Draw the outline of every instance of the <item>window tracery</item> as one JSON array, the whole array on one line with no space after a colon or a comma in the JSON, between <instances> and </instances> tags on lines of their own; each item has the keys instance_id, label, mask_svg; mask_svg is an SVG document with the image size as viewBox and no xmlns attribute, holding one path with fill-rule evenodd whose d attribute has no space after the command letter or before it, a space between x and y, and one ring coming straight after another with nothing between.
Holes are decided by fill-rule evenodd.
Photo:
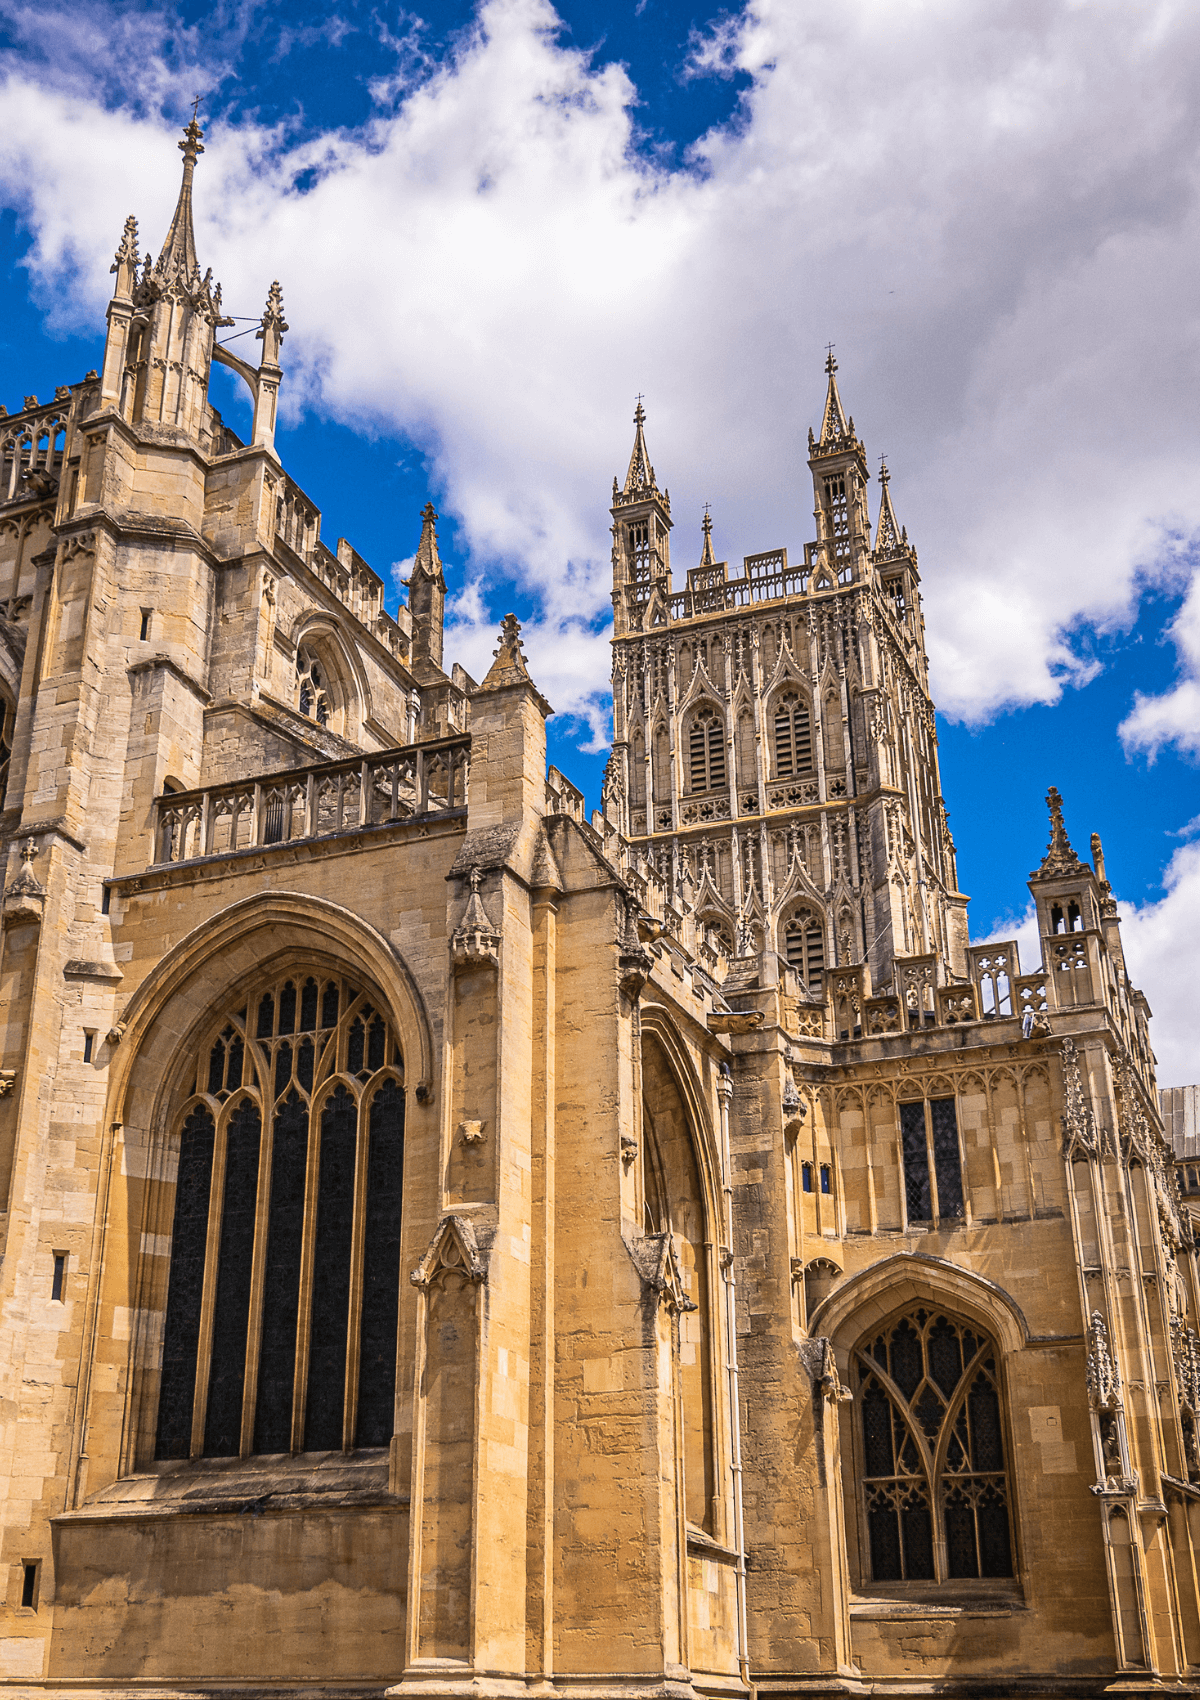
<instances>
[{"instance_id":1,"label":"window tracery","mask_svg":"<svg viewBox=\"0 0 1200 1700\"><path fill-rule=\"evenodd\" d=\"M393 1031L368 994L341 977L303 972L261 984L227 1016L197 1055L191 1093L178 1114L179 1148L155 1451L159 1459L336 1450L387 1445L393 1431L404 1126L403 1060Z\"/></svg>"},{"instance_id":2,"label":"window tracery","mask_svg":"<svg viewBox=\"0 0 1200 1700\"><path fill-rule=\"evenodd\" d=\"M874 1582L1012 1577L1011 1499L1001 1402L999 1356L995 1343L976 1326L931 1307L919 1306L860 1342L854 1353L860 1456L860 1506L869 1574Z\"/></svg>"},{"instance_id":3,"label":"window tracery","mask_svg":"<svg viewBox=\"0 0 1200 1700\"><path fill-rule=\"evenodd\" d=\"M328 726L330 718L330 702L325 671L322 665L310 649L302 646L297 653L297 678L296 682L297 704L300 713L323 727Z\"/></svg>"}]
</instances>

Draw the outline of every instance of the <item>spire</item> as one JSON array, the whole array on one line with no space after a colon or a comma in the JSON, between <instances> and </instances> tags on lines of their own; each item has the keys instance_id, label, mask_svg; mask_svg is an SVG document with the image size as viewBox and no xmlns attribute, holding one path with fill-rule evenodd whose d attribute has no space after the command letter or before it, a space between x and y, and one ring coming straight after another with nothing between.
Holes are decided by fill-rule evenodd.
<instances>
[{"instance_id":1,"label":"spire","mask_svg":"<svg viewBox=\"0 0 1200 1700\"><path fill-rule=\"evenodd\" d=\"M885 458L881 455L879 477L881 492L878 520L874 551L877 556L887 556L897 554L907 546L907 537L897 523L889 489L890 477Z\"/></svg>"},{"instance_id":2,"label":"spire","mask_svg":"<svg viewBox=\"0 0 1200 1700\"><path fill-rule=\"evenodd\" d=\"M623 488L619 494L626 501L635 500L652 493L658 495L654 469L649 460L643 428L646 417L640 394L637 399L634 417L635 429L635 439L628 470Z\"/></svg>"},{"instance_id":3,"label":"spire","mask_svg":"<svg viewBox=\"0 0 1200 1700\"><path fill-rule=\"evenodd\" d=\"M441 589L446 589L436 530L438 516L431 501L427 502L421 513L422 531L411 577L421 573L437 581Z\"/></svg>"},{"instance_id":4,"label":"spire","mask_svg":"<svg viewBox=\"0 0 1200 1700\"><path fill-rule=\"evenodd\" d=\"M1051 836L1047 850L1039 867L1030 878L1049 879L1087 874L1088 870L1075 853L1069 841L1065 828L1062 811L1063 801L1058 789L1052 786L1046 795L1046 803L1050 813Z\"/></svg>"},{"instance_id":5,"label":"spire","mask_svg":"<svg viewBox=\"0 0 1200 1700\"><path fill-rule=\"evenodd\" d=\"M712 542L712 523L709 506L706 502L702 522L702 530L704 539L701 558L699 563L700 567L710 567L716 565Z\"/></svg>"},{"instance_id":6,"label":"spire","mask_svg":"<svg viewBox=\"0 0 1200 1700\"><path fill-rule=\"evenodd\" d=\"M202 145L203 131L198 124L194 108L193 116L184 130L184 139L177 144L184 157L183 178L173 219L154 271L155 277L163 287L177 282L189 291L194 289L200 277L194 237L192 209L192 183L197 158L204 150Z\"/></svg>"},{"instance_id":7,"label":"spire","mask_svg":"<svg viewBox=\"0 0 1200 1700\"><path fill-rule=\"evenodd\" d=\"M838 366L830 343L825 368L828 378L827 396L820 435L817 446L822 449L830 449L841 446L854 436L853 421L847 417L841 401L836 379Z\"/></svg>"},{"instance_id":8,"label":"spire","mask_svg":"<svg viewBox=\"0 0 1200 1700\"><path fill-rule=\"evenodd\" d=\"M148 252L135 298L139 306L146 306L166 296L183 299L213 325L228 325L234 322L221 316L221 286L213 286L211 269L201 276L195 245L192 208L192 184L197 157L204 151L202 144L203 133L194 112L178 145L184 157L183 178L174 214L159 257L152 268Z\"/></svg>"}]
</instances>

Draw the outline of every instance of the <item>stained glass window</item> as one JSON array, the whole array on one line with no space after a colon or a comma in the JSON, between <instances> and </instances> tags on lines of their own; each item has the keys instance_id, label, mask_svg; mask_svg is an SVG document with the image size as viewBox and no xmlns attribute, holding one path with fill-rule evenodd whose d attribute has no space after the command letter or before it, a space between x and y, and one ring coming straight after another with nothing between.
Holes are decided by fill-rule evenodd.
<instances>
[{"instance_id":1,"label":"stained glass window","mask_svg":"<svg viewBox=\"0 0 1200 1700\"><path fill-rule=\"evenodd\" d=\"M862 1467L861 1490L870 1576L876 1582L1012 1577L1013 1569L1009 1483L1006 1465L997 1350L992 1340L971 1325L935 1308L921 1306L900 1317L859 1343L854 1355Z\"/></svg>"},{"instance_id":2,"label":"stained glass window","mask_svg":"<svg viewBox=\"0 0 1200 1700\"><path fill-rule=\"evenodd\" d=\"M159 1459L385 1446L393 1431L404 1126L403 1066L398 1044L379 1003L345 980L314 973L290 975L259 986L236 1012L225 1015L196 1057L190 1095L179 1111L179 1151L156 1444Z\"/></svg>"}]
</instances>

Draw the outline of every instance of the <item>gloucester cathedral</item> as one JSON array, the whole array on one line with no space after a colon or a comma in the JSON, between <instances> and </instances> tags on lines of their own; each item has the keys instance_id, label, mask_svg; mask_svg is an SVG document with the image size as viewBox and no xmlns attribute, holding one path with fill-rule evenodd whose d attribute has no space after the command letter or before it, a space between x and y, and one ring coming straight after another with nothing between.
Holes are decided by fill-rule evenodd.
<instances>
[{"instance_id":1,"label":"gloucester cathedral","mask_svg":"<svg viewBox=\"0 0 1200 1700\"><path fill-rule=\"evenodd\" d=\"M1200 1284L1159 1108L1145 999L1129 982L1099 837L1081 859L1052 788L1048 846L1028 845L1042 960L1019 962L1015 943L972 944L941 790L916 556L882 473L877 496L830 357L823 413L807 444L816 510L813 540L722 562L706 518L694 565L672 572L670 501L652 466L640 405L627 473L612 489L614 746L598 811L545 758L548 713L510 615L481 682L443 656L444 577L433 506L425 507L405 607L386 613L381 580L287 474L274 441L285 319L279 284L267 291L256 365L221 346L222 294L196 257L191 196L202 131L184 131L182 193L161 251L143 253L133 218L119 241L102 368L0 417L0 694L3 712L0 1375L0 1685L24 1693L622 1700L859 1695L1090 1695L1200 1690ZM214 360L245 381L254 421L243 443L208 398Z\"/></svg>"}]
</instances>

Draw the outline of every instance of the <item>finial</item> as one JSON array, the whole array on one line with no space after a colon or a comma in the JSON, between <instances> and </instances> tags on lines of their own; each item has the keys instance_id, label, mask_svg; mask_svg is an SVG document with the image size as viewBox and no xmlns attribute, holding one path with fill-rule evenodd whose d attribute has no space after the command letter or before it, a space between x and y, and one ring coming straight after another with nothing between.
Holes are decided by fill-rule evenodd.
<instances>
[{"instance_id":1,"label":"finial","mask_svg":"<svg viewBox=\"0 0 1200 1700\"><path fill-rule=\"evenodd\" d=\"M424 525L429 526L435 525L439 517L430 499L426 503L421 512L421 517Z\"/></svg>"},{"instance_id":2,"label":"finial","mask_svg":"<svg viewBox=\"0 0 1200 1700\"><path fill-rule=\"evenodd\" d=\"M1071 846L1064 824L1062 796L1056 787L1050 786L1045 799L1049 811L1051 832L1050 841L1040 866L1030 878L1054 878L1066 876L1073 877L1087 872Z\"/></svg>"},{"instance_id":3,"label":"finial","mask_svg":"<svg viewBox=\"0 0 1200 1700\"><path fill-rule=\"evenodd\" d=\"M710 505L706 502L704 506L704 512L702 520L702 529L704 540L700 565L703 567L716 565L712 542L712 521L710 511Z\"/></svg>"},{"instance_id":4,"label":"finial","mask_svg":"<svg viewBox=\"0 0 1200 1700\"><path fill-rule=\"evenodd\" d=\"M831 376L838 370L838 364L834 355L834 344L831 342L827 344L827 359L825 365L825 372Z\"/></svg>"},{"instance_id":5,"label":"finial","mask_svg":"<svg viewBox=\"0 0 1200 1700\"><path fill-rule=\"evenodd\" d=\"M643 405L643 392L637 392L634 419L634 423L639 426L644 424L646 415Z\"/></svg>"},{"instance_id":6,"label":"finial","mask_svg":"<svg viewBox=\"0 0 1200 1700\"><path fill-rule=\"evenodd\" d=\"M200 99L198 95L193 105L193 114L183 133L184 138L177 145L184 155L185 163L193 165L198 157L204 150L202 143L204 132L198 123L198 108Z\"/></svg>"},{"instance_id":7,"label":"finial","mask_svg":"<svg viewBox=\"0 0 1200 1700\"><path fill-rule=\"evenodd\" d=\"M880 461L879 481L882 486L886 487L890 481L890 474L887 465L885 456L881 454Z\"/></svg>"},{"instance_id":8,"label":"finial","mask_svg":"<svg viewBox=\"0 0 1200 1700\"><path fill-rule=\"evenodd\" d=\"M503 649L522 654L521 639L521 626L516 614L510 613L502 619L500 644L494 653L498 657Z\"/></svg>"}]
</instances>

